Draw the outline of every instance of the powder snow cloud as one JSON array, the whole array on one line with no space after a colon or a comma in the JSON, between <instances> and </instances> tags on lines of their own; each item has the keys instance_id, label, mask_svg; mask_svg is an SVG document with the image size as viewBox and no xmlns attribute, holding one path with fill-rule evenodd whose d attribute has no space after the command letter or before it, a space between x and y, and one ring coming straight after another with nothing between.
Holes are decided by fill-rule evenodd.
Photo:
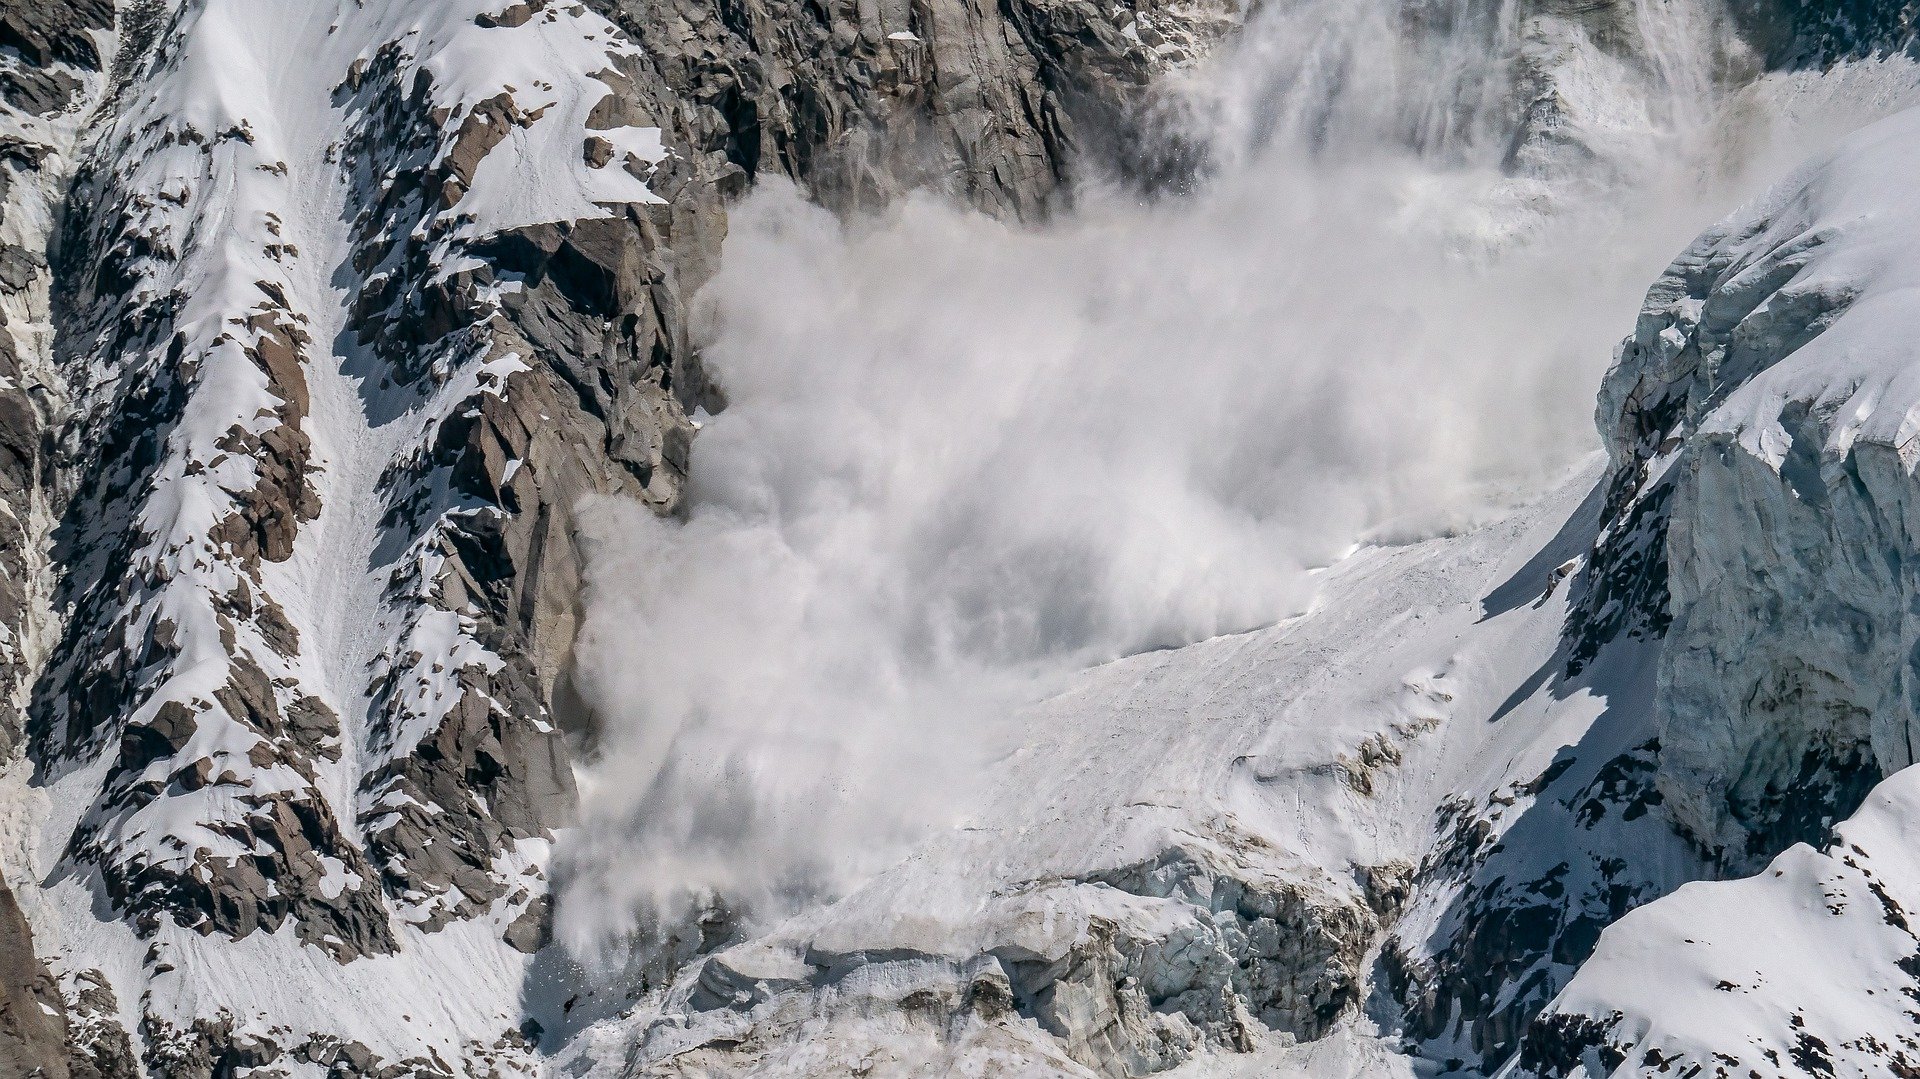
<instances>
[{"instance_id":1,"label":"powder snow cloud","mask_svg":"<svg viewBox=\"0 0 1920 1079\"><path fill-rule=\"evenodd\" d=\"M1749 162L1800 152L1754 116L1819 131L1820 110L1780 100L1689 112L1705 75L1683 66L1596 86L1590 106L1608 112L1604 158L1556 175L1515 175L1483 113L1443 123L1407 71L1459 82L1463 56L1370 56L1373 5L1307 5L1277 14L1174 98L1169 120L1217 148L1217 168L1193 196L1145 202L1119 189L1087 184L1073 213L1040 228L1006 224L923 195L876 217L839 218L772 181L734 210L724 266L705 292L705 357L730 399L696 442L688 518L662 521L637 506L603 503L596 514L579 687L603 728L598 760L585 772L586 820L559 858L560 935L577 949L716 905L764 919L846 890L931 829L964 821L975 779L1007 740L1007 715L1089 664L1276 622L1313 602L1315 571L1361 542L1404 543L1455 530L1553 479L1595 446L1588 401L1647 279L1752 177L1713 159L1740 133ZM1273 56L1323 60L1323 74L1275 79ZM1500 93L1449 84L1439 97L1493 110ZM1682 126L1699 156L1670 153Z\"/></svg>"}]
</instances>

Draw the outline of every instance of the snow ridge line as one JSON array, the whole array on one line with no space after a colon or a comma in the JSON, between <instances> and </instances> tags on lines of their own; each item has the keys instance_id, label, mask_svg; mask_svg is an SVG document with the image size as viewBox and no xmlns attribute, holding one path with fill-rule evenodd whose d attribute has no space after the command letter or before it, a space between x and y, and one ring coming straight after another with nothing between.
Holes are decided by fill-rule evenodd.
<instances>
[{"instance_id":1,"label":"snow ridge line","mask_svg":"<svg viewBox=\"0 0 1920 1079\"><path fill-rule=\"evenodd\" d=\"M412 949L418 964L494 972L435 1039L460 1054L462 1033L509 1021L544 907L545 841L572 810L572 783L563 747L489 583L473 574L470 536L511 518L544 467L502 458L489 423L533 374L534 346L514 332L502 305L527 279L468 253L530 229L562 230L660 201L644 178L667 153L656 128L598 125L616 168L582 158L588 118L609 87L594 76L637 54L617 29L583 9L479 0L322 4L189 0L161 13L153 50L136 60L79 179L74 249L87 253L57 356L75 403L60 440L59 600L71 613L31 721L35 758L55 803L42 844L63 853L49 887L98 889L146 945L133 977L116 976L127 1029L143 1029L153 1067L288 1019L265 1002L224 1033L201 1027L228 964L263 947L280 962L344 964ZM80 963L101 964L114 927L94 925L95 900L56 913ZM361 1039L387 1058L411 1057L421 1037L381 1014L364 1020ZM317 1012L298 1021L317 1033L341 1024ZM515 164L578 161L570 175Z\"/></svg>"}]
</instances>

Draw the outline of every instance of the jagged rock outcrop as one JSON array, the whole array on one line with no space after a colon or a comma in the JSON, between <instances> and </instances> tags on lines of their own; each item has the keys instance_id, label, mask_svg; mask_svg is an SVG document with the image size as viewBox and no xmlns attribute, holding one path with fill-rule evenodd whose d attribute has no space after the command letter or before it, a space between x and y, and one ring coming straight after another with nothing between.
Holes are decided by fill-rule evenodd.
<instances>
[{"instance_id":1,"label":"jagged rock outcrop","mask_svg":"<svg viewBox=\"0 0 1920 1079\"><path fill-rule=\"evenodd\" d=\"M1035 217L1057 199L1073 169L1124 159L1151 77L1204 53L1243 15L1237 4L1140 2L1103 7L1081 0L1030 0L998 5L969 0L820 5L774 0L738 5L595 0L595 6L640 42L646 59L621 71L631 81L623 101L677 136L674 142L720 158L720 170L783 174L803 183L818 199L834 207L877 207L912 188L927 187L1006 216Z\"/></svg>"},{"instance_id":2,"label":"jagged rock outcrop","mask_svg":"<svg viewBox=\"0 0 1920 1079\"><path fill-rule=\"evenodd\" d=\"M1415 880L1421 897L1464 886L1433 936L1390 949L1390 980L1407 1009L1407 1029L1434 1057L1496 1070L1524 1045L1524 1065L1548 1074L1606 1074L1623 1063L1663 1067L1661 1057L1624 1056L1607 998L1578 1013L1554 1002L1615 921L1692 879L1750 874L1797 841L1821 845L1883 776L1906 766L1908 577L1910 469L1889 398L1899 394L1892 348L1821 340L1859 302L1863 280L1898 260L1895 185L1832 166L1833 184L1788 189L1702 237L1651 289L1637 328L1602 387L1597 416L1611 465L1595 495L1591 546L1555 571L1573 593L1559 658L1545 676L1557 695L1596 685L1644 712L1603 717L1590 734L1609 732L1598 747L1572 747L1532 785L1452 807L1439 822L1442 842ZM1911 40L1908 17L1883 4L1845 25L1808 9L1750 6L1729 11L1753 48L1742 64L1789 67L1904 48ZM1847 230L1853 254L1831 253L1843 204L1864 216ZM1801 46L1788 50L1766 28L1789 27ZM1591 25L1605 6L1572 13ZM1652 668L1621 679L1622 664Z\"/></svg>"},{"instance_id":3,"label":"jagged rock outcrop","mask_svg":"<svg viewBox=\"0 0 1920 1079\"><path fill-rule=\"evenodd\" d=\"M1911 51L1920 32L1920 7L1908 0L1841 0L1820 4L1784 2L1780 0L1738 0L1731 6L1745 33L1772 67L1822 66L1840 60Z\"/></svg>"},{"instance_id":4,"label":"jagged rock outcrop","mask_svg":"<svg viewBox=\"0 0 1920 1079\"><path fill-rule=\"evenodd\" d=\"M1872 312L1848 320L1869 289L1895 287L1874 280L1900 230L1871 204L1873 178L1835 170L1827 183L1777 195L1771 207L1708 232L1651 291L1640 324L1603 389L1600 410L1610 434L1617 486L1632 488L1633 504L1659 503L1644 573L1661 584L1649 593L1667 619L1656 708L1661 726L1660 786L1674 820L1731 867L1751 866L1795 841L1819 842L1880 777L1911 764L1906 662L1915 635L1903 602L1915 585L1904 568L1915 541L1903 522L1911 484L1897 409L1897 359L1831 330L1872 320ZM1878 223L1840 225L1833 216L1838 205L1859 206Z\"/></svg>"},{"instance_id":5,"label":"jagged rock outcrop","mask_svg":"<svg viewBox=\"0 0 1920 1079\"><path fill-rule=\"evenodd\" d=\"M65 1007L56 982L36 954L32 932L12 892L0 880L0 1071L30 1079L65 1079L68 1075Z\"/></svg>"},{"instance_id":6,"label":"jagged rock outcrop","mask_svg":"<svg viewBox=\"0 0 1920 1079\"><path fill-rule=\"evenodd\" d=\"M121 1025L119 1001L106 977L99 970L83 970L73 976L66 1000L68 1068L71 1079L137 1079L144 1071L127 1030Z\"/></svg>"}]
</instances>

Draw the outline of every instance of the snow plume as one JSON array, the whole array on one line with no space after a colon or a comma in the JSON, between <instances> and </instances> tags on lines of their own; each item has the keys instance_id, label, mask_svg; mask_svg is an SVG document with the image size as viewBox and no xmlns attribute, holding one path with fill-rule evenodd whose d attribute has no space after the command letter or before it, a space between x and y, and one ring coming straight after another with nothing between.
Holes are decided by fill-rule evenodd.
<instances>
[{"instance_id":1,"label":"snow plume","mask_svg":"<svg viewBox=\"0 0 1920 1079\"><path fill-rule=\"evenodd\" d=\"M1407 542L1460 527L1557 474L1593 447L1591 393L1648 280L1749 182L1736 165L1786 136L1767 133L1765 93L1721 94L1712 73L1739 69L1724 30L1696 6L1649 1L1632 9L1638 52L1601 51L1579 23L1541 23L1475 0L1308 0L1268 6L1237 47L1171 89L1166 122L1211 163L1192 193L1148 202L1094 183L1067 216L1039 228L1008 225L920 196L880 216L841 220L769 181L734 212L723 269L707 290L706 358L731 400L696 442L688 519L659 521L637 506L604 504L597 519L579 687L605 727L598 761L587 768L585 822L559 860L561 936L578 949L714 905L765 920L846 890L932 828L961 823L1017 708L1088 664L1275 622L1312 603L1314 571L1361 542ZM1548 79L1559 111L1514 139ZM1797 111L1824 138L1820 109Z\"/></svg>"}]
</instances>

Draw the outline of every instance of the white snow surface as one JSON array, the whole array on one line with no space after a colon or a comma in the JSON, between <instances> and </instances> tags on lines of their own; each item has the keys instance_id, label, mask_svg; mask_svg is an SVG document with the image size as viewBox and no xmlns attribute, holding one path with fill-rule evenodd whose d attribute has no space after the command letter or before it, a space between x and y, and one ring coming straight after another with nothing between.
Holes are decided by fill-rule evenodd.
<instances>
[{"instance_id":1,"label":"white snow surface","mask_svg":"<svg viewBox=\"0 0 1920 1079\"><path fill-rule=\"evenodd\" d=\"M1920 294L1920 201L1910 197L1913 176L1920 175L1920 110L1908 110L1872 125L1806 165L1793 177L1736 216L1735 222L1759 221L1766 227L1733 248L1740 262L1755 265L1755 278L1766 269L1765 256L1784 250L1805 249L1798 272L1768 303L1783 306L1805 292L1847 297L1846 310L1812 340L1742 385L1714 410L1702 433L1732 433L1746 450L1779 469L1792 439L1778 420L1788 402L1807 402L1838 419L1822 448L1824 458L1840 459L1861 439L1899 449L1909 468L1920 458L1911 443L1920 429L1920 367L1913 364L1913 310Z\"/></svg>"},{"instance_id":2,"label":"white snow surface","mask_svg":"<svg viewBox=\"0 0 1920 1079\"><path fill-rule=\"evenodd\" d=\"M1600 1021L1625 1057L1611 1074L1629 1076L1701 1065L1711 1074L1881 1076L1920 1064L1912 1011L1920 943L1909 917L1920 908L1920 868L1912 839L1920 824L1920 775L1910 766L1887 776L1821 848L1796 844L1756 875L1742 880L1693 883L1628 915L1605 932L1596 951L1549 1010ZM1700 424L1704 432L1731 435L1740 449L1780 471L1792 440L1780 422L1788 405L1808 402L1829 424L1819 459L1837 477L1850 449L1867 443L1892 448L1910 483L1920 422L1920 367L1914 360L1920 323L1920 205L1912 197L1913 178L1920 173L1920 109L1883 120L1847 139L1720 227L1746 276L1758 278L1786 251L1791 280L1773 282L1762 311L1814 293L1842 301L1822 332L1730 393ZM1587 1075L1608 1073L1601 1056L1588 1054Z\"/></svg>"},{"instance_id":3,"label":"white snow surface","mask_svg":"<svg viewBox=\"0 0 1920 1079\"><path fill-rule=\"evenodd\" d=\"M1920 775L1910 768L1883 782L1854 816L1836 828L1834 843L1825 852L1797 844L1755 877L1734 881L1693 883L1631 914L1604 933L1599 949L1555 1003L1551 1011L1615 1019L1611 1036L1630 1050L1614 1075L1633 1076L1653 1072L1662 1058L1715 1063L1715 1053L1739 1060L1735 1075L1813 1075L1820 1060L1831 1075L1865 1078L1893 1074L1890 1052L1909 1066L1920 1057L1920 1041L1913 1032L1914 958L1920 949L1908 912L1920 908L1920 866L1911 839L1920 815Z\"/></svg>"}]
</instances>

